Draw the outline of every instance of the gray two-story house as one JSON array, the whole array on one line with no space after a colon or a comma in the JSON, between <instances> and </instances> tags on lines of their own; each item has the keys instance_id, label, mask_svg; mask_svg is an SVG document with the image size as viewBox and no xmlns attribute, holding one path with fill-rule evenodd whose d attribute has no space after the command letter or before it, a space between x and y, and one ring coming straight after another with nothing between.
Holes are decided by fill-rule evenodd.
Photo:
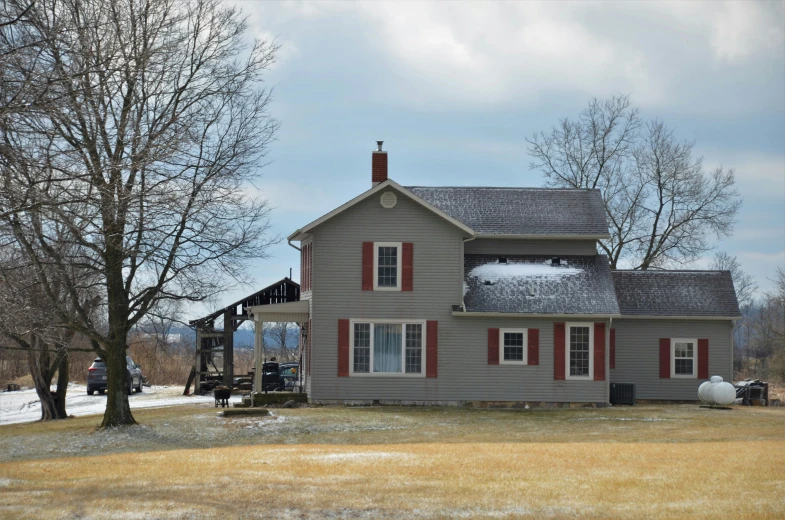
<instances>
[{"instance_id":1,"label":"gray two-story house","mask_svg":"<svg viewBox=\"0 0 785 520\"><path fill-rule=\"evenodd\" d=\"M386 151L373 151L370 189L288 236L291 244L301 250L301 301L265 309L265 315L285 319L288 308L293 320L304 324L302 376L311 402L400 402L428 404L466 402L557 403L608 403L611 382L635 382L638 400L697 400L697 386L711 375L732 378L732 324L740 315L730 273L717 271L611 271L607 257L597 253L597 240L609 238L601 194L596 190L571 189L401 186L388 177Z\"/></svg>"}]
</instances>

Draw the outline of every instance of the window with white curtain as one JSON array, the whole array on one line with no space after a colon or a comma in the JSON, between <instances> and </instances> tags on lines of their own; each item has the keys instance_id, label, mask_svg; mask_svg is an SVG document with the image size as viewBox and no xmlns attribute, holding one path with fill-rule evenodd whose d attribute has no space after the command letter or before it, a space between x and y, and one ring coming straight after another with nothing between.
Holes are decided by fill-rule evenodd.
<instances>
[{"instance_id":1,"label":"window with white curtain","mask_svg":"<svg viewBox=\"0 0 785 520\"><path fill-rule=\"evenodd\" d=\"M424 368L425 359L423 355L424 343L424 322L381 320L371 322L352 320L352 334L351 343L352 375L401 375L420 376L425 374Z\"/></svg>"}]
</instances>

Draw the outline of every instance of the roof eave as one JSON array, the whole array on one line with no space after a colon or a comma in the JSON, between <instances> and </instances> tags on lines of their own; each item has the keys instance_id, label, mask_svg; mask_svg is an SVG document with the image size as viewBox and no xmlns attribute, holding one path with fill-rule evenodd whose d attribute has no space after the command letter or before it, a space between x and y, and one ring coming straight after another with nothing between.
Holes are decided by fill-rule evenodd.
<instances>
[{"instance_id":1,"label":"roof eave","mask_svg":"<svg viewBox=\"0 0 785 520\"><path fill-rule=\"evenodd\" d=\"M618 313L601 314L584 314L552 313L548 314L511 312L509 313L500 312L462 311L452 311L452 316L479 317L504 317L547 318L559 318L566 319L570 318L589 319L595 319L618 318L623 317Z\"/></svg>"},{"instance_id":2,"label":"roof eave","mask_svg":"<svg viewBox=\"0 0 785 520\"><path fill-rule=\"evenodd\" d=\"M636 315L622 314L618 318L625 319L655 319L653 320L661 319L665 320L669 319L678 320L709 320L724 321L741 319L742 315L734 316L703 316L699 315L695 316L687 316L681 315L677 316L665 315Z\"/></svg>"},{"instance_id":3,"label":"roof eave","mask_svg":"<svg viewBox=\"0 0 785 520\"><path fill-rule=\"evenodd\" d=\"M482 239L544 239L548 240L569 239L601 240L610 238L609 234L603 235L599 234L595 235L583 234L506 234L478 233L475 238Z\"/></svg>"}]
</instances>

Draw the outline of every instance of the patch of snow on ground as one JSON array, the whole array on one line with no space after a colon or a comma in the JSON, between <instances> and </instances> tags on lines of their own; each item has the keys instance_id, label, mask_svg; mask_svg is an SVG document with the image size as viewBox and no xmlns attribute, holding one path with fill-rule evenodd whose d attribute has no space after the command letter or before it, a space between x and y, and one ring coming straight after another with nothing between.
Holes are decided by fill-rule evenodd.
<instances>
[{"instance_id":1,"label":"patch of snow on ground","mask_svg":"<svg viewBox=\"0 0 785 520\"><path fill-rule=\"evenodd\" d=\"M683 420L677 419L664 418L652 417L630 418L620 417L582 417L580 418L575 418L570 420L575 421L628 421L651 422L683 422Z\"/></svg>"},{"instance_id":2,"label":"patch of snow on ground","mask_svg":"<svg viewBox=\"0 0 785 520\"><path fill-rule=\"evenodd\" d=\"M488 263L476 267L471 270L469 274L470 277L476 277L484 281L498 282L500 280L514 278L536 278L553 279L568 276L574 276L583 272L583 269L576 268L527 263L509 263L505 264L493 263Z\"/></svg>"},{"instance_id":3,"label":"patch of snow on ground","mask_svg":"<svg viewBox=\"0 0 785 520\"><path fill-rule=\"evenodd\" d=\"M333 453L321 455L314 455L308 458L315 460L334 462L368 462L381 459L400 458L405 458L410 456L404 453L380 452L358 452L356 453Z\"/></svg>"},{"instance_id":4,"label":"patch of snow on ground","mask_svg":"<svg viewBox=\"0 0 785 520\"><path fill-rule=\"evenodd\" d=\"M10 424L32 422L40 419L41 412L39 399L34 389L29 389L13 392L0 392L0 424ZM203 403L214 403L214 399L211 395L199 396L182 396L183 386L152 386L144 388L142 393L135 393L129 396L131 410L144 408ZM106 406L106 394L87 395L86 386L81 384L69 383L66 399L66 410L69 415L80 416L98 414L103 414Z\"/></svg>"},{"instance_id":5,"label":"patch of snow on ground","mask_svg":"<svg viewBox=\"0 0 785 520\"><path fill-rule=\"evenodd\" d=\"M287 421L287 417L274 414L270 411L270 415L265 418L259 419L241 419L232 421L232 422L241 424L245 423L249 425L244 427L248 429L261 428L271 428Z\"/></svg>"}]
</instances>

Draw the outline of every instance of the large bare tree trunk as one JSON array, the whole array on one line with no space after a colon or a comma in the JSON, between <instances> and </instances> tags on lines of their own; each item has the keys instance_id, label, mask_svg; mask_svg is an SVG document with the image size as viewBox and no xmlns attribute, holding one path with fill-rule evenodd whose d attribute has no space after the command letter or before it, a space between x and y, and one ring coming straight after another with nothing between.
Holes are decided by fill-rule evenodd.
<instances>
[{"instance_id":1,"label":"large bare tree trunk","mask_svg":"<svg viewBox=\"0 0 785 520\"><path fill-rule=\"evenodd\" d=\"M59 353L54 364L50 364L50 353L47 345L39 339L34 338L30 345L34 348L27 349L29 368L41 406L41 420L45 421L66 418L65 401L68 381L67 356ZM58 376L57 398L51 393L51 385L55 368L60 368ZM66 369L62 370L64 359Z\"/></svg>"},{"instance_id":2,"label":"large bare tree trunk","mask_svg":"<svg viewBox=\"0 0 785 520\"><path fill-rule=\"evenodd\" d=\"M56 409L58 418L66 418L68 417L65 404L66 404L67 391L69 379L69 359L67 355L62 356L59 364L57 368L58 372L57 385L57 394Z\"/></svg>"},{"instance_id":3,"label":"large bare tree trunk","mask_svg":"<svg viewBox=\"0 0 785 520\"><path fill-rule=\"evenodd\" d=\"M101 427L113 427L124 425L136 424L130 409L128 398L129 392L129 385L126 365L126 348L123 340L122 344L118 344L113 348L107 348L105 360L107 371L107 405Z\"/></svg>"}]
</instances>

